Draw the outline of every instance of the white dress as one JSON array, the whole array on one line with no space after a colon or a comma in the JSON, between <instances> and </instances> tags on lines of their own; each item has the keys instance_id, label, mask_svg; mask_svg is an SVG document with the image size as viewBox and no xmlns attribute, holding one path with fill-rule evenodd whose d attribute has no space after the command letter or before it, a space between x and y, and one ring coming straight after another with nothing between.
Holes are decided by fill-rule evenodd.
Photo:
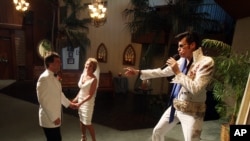
<instances>
[{"instance_id":1,"label":"white dress","mask_svg":"<svg viewBox=\"0 0 250 141\"><path fill-rule=\"evenodd\" d=\"M91 124L94 107L96 94L96 90L94 94L88 101L85 102L80 106L78 110L79 118L82 123L86 125L90 125ZM92 82L93 84L94 78L87 80L82 84L82 76L78 83L78 85L80 89L78 97L78 102L81 102L89 93Z\"/></svg>"}]
</instances>

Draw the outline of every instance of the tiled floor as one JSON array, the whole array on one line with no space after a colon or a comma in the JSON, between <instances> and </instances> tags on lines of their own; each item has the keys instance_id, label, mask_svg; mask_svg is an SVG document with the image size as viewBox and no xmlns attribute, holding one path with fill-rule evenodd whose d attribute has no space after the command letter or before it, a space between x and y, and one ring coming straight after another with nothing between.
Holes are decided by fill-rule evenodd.
<instances>
[{"instance_id":1,"label":"tiled floor","mask_svg":"<svg viewBox=\"0 0 250 141\"><path fill-rule=\"evenodd\" d=\"M0 90L5 87L17 81L15 80L0 80Z\"/></svg>"},{"instance_id":2,"label":"tiled floor","mask_svg":"<svg viewBox=\"0 0 250 141\"><path fill-rule=\"evenodd\" d=\"M12 97L5 95L0 93L0 114L1 112L0 121L0 141L15 141L17 140L22 141L46 141L42 130L38 125L38 105ZM153 128L152 127L148 128L137 129L131 130L126 130L122 131L102 125L98 124L94 122L94 126L96 131L97 141L150 141L151 136ZM64 113L63 120L63 124L61 128L62 131L63 141L80 141L80 135L79 122L77 117ZM211 120L209 121L205 121L201 138L202 141L220 141L220 122L217 120ZM166 135L166 141L183 141L183 135L179 124L172 130ZM98 106L103 106L102 104ZM131 120L130 118L126 120Z\"/></svg>"}]
</instances>

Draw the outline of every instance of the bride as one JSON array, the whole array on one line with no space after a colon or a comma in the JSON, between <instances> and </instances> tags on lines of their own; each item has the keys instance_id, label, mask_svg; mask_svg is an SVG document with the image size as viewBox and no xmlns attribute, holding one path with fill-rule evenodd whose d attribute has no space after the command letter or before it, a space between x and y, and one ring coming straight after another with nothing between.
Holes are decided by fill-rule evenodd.
<instances>
[{"instance_id":1,"label":"bride","mask_svg":"<svg viewBox=\"0 0 250 141\"><path fill-rule=\"evenodd\" d=\"M98 86L99 80L100 69L99 68L98 61L94 58L89 58L85 63L85 64L84 70L79 80L78 85L80 89L77 95L72 101L72 102L77 103L78 111L80 122L80 126L82 133L82 137L81 141L85 141L87 140L86 133L86 129L88 130L91 136L92 140L92 141L96 141L94 128L92 124L92 118L94 107L96 94Z\"/></svg>"}]
</instances>

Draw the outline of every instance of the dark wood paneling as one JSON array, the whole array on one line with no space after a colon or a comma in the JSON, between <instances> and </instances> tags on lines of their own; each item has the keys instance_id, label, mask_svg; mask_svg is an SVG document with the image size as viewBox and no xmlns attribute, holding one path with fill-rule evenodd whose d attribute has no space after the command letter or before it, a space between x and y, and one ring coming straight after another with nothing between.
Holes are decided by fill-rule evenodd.
<instances>
[{"instance_id":1,"label":"dark wood paneling","mask_svg":"<svg viewBox=\"0 0 250 141\"><path fill-rule=\"evenodd\" d=\"M52 3L48 0L28 0L26 1L30 3L29 11L24 13L16 10L12 0L0 0L0 14L1 12L0 21L0 29L5 29L6 27L11 30L14 29L19 29L23 30L25 35L26 51L26 59L25 66L27 75L27 79L32 79L33 70L33 66L38 65L43 65L43 60L38 56L37 51L37 47L40 40L45 39L45 38L51 40L52 23L53 15L53 11L57 11L57 7L56 6L51 4ZM14 53L15 51L15 46L13 41L13 47L11 47L13 51ZM15 54L13 58L14 60L15 58ZM16 69L19 66L15 66ZM55 19L57 19L56 16ZM54 24L57 25L57 23Z\"/></svg>"},{"instance_id":2,"label":"dark wood paneling","mask_svg":"<svg viewBox=\"0 0 250 141\"><path fill-rule=\"evenodd\" d=\"M24 28L25 32L26 46L26 63L27 79L31 80L32 78L33 80L33 67L36 63L36 60L34 59L36 55L34 54L36 53L35 50L36 46L34 46L34 34L35 34L33 30L33 26L31 25L25 25Z\"/></svg>"},{"instance_id":3,"label":"dark wood paneling","mask_svg":"<svg viewBox=\"0 0 250 141\"><path fill-rule=\"evenodd\" d=\"M16 59L15 46L14 44L15 40L15 36L14 27L9 26L5 26L5 28L1 28L1 25L0 27L0 69L0 79L16 79L17 76L15 75L17 74ZM11 27L11 29L10 29L6 27Z\"/></svg>"},{"instance_id":4,"label":"dark wood paneling","mask_svg":"<svg viewBox=\"0 0 250 141\"><path fill-rule=\"evenodd\" d=\"M0 0L0 12L1 14L0 19L0 23L4 23L13 24L21 25L22 23L23 13L21 13L15 9L15 7L13 3L13 0Z\"/></svg>"}]
</instances>

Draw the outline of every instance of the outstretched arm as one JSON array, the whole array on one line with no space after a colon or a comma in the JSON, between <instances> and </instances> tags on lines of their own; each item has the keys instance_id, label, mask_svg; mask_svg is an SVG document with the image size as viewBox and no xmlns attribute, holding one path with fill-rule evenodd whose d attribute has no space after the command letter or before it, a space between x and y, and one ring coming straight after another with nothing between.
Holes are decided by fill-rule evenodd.
<instances>
[{"instance_id":1,"label":"outstretched arm","mask_svg":"<svg viewBox=\"0 0 250 141\"><path fill-rule=\"evenodd\" d=\"M123 73L127 76L131 76L138 75L140 72L140 70L134 68L128 67L123 69L125 70L125 73Z\"/></svg>"}]
</instances>

